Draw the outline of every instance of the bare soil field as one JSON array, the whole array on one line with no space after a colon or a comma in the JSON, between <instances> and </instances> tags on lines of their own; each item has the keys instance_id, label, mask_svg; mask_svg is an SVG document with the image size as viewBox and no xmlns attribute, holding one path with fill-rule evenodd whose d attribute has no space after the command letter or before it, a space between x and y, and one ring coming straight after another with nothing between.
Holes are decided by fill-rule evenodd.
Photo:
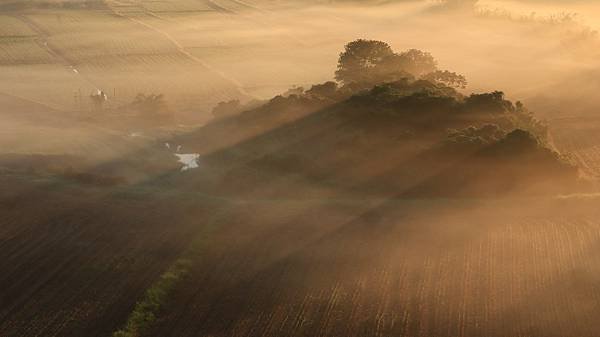
<instances>
[{"instance_id":1,"label":"bare soil field","mask_svg":"<svg viewBox=\"0 0 600 337\"><path fill-rule=\"evenodd\" d=\"M166 267L185 243L190 228L173 225L178 221L170 214L159 210L155 205L152 212L144 209L150 205L141 201L122 202L115 199L106 200L102 192L84 191L77 188L55 187L62 182L38 182L36 187L28 178L2 177L3 191L11 190L11 194L2 196L2 270L2 300L0 332L3 336L31 336L35 335L56 336L107 336L118 327L120 321L128 315L131 307L142 293ZM27 203L36 213L27 215L20 208L15 206ZM123 218L126 214L135 215L136 220ZM148 218L142 219L137 216L142 210ZM60 199L56 198L56 188L62 191ZM39 185L47 186L40 189Z\"/></svg>"},{"instance_id":2,"label":"bare soil field","mask_svg":"<svg viewBox=\"0 0 600 337\"><path fill-rule=\"evenodd\" d=\"M216 336L309 335L487 336L594 336L596 331L597 269L598 213L594 199L531 199L498 201L460 200L353 199L319 187L323 199L293 200L274 200L255 192L253 199L224 199L193 191L161 191L161 197L149 198L145 187L109 195L43 181L34 186L11 177L8 182L19 184L18 192L2 196L2 262L2 335L9 336L105 336L120 328L147 288L182 255L193 260L185 277L174 289L152 328L143 334L150 336L195 336L200 332ZM278 190L308 188L280 180L262 189ZM24 202L37 211L29 215L20 211ZM189 246L201 236L202 244L189 253Z\"/></svg>"},{"instance_id":3,"label":"bare soil field","mask_svg":"<svg viewBox=\"0 0 600 337\"><path fill-rule=\"evenodd\" d=\"M548 218L547 208L525 213L503 204L477 205L477 210L461 212L459 218L454 212L475 206L469 201L460 206L445 202L391 202L386 205L339 217L333 216L331 210L313 209L302 215L277 218L277 204L271 203L250 212L244 218L259 217L256 227L246 222L222 230L208 246L201 262L177 290L159 322L147 335L195 336L199 331L217 336L307 336L376 336L380 335L411 336L593 336L598 328L595 322L597 289L594 282L598 270L589 263L597 253L594 247L598 237L598 225L593 211L566 219ZM478 221L480 213L495 212L495 223ZM232 236L243 236L243 240L232 242Z\"/></svg>"}]
</instances>

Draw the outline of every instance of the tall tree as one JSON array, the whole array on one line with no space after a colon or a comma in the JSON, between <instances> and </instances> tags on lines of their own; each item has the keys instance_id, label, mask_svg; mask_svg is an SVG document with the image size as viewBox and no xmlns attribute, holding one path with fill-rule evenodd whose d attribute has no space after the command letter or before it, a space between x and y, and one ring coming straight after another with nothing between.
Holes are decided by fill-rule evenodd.
<instances>
[{"instance_id":1,"label":"tall tree","mask_svg":"<svg viewBox=\"0 0 600 337\"><path fill-rule=\"evenodd\" d=\"M392 48L386 43L381 41L360 39L351 42L346 45L344 51L340 54L337 71L335 73L335 79L345 84L356 83L371 82L375 75L377 66L385 59L394 55Z\"/></svg>"}]
</instances>

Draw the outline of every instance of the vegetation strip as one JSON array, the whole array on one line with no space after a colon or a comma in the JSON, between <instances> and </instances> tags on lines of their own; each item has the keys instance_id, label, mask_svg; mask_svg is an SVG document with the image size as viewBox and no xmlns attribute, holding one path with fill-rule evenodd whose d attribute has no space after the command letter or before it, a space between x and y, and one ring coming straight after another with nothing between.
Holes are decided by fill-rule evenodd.
<instances>
[{"instance_id":1,"label":"vegetation strip","mask_svg":"<svg viewBox=\"0 0 600 337\"><path fill-rule=\"evenodd\" d=\"M146 292L143 299L137 303L134 309L130 315L124 328L113 333L112 337L131 337L138 336L156 320L156 314L162 306L175 286L189 271L191 264L191 260L187 259L178 259L167 271L160 276L159 280L152 285Z\"/></svg>"},{"instance_id":2,"label":"vegetation strip","mask_svg":"<svg viewBox=\"0 0 600 337\"><path fill-rule=\"evenodd\" d=\"M194 257L199 254L207 235L215 228L215 225L223 212L218 209L215 214L197 238L193 240L189 247L159 278L151 287L147 289L142 299L137 302L133 310L130 314L123 328L116 331L112 335L112 337L135 337L140 336L155 322L159 312L179 282L190 272Z\"/></svg>"}]
</instances>

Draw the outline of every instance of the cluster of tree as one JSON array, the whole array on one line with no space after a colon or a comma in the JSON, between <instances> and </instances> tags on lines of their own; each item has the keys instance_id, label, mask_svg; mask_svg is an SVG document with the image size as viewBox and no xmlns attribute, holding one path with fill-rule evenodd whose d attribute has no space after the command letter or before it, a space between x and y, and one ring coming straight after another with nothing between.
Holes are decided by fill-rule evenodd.
<instances>
[{"instance_id":1,"label":"cluster of tree","mask_svg":"<svg viewBox=\"0 0 600 337\"><path fill-rule=\"evenodd\" d=\"M166 121L164 122L172 121L173 115L169 108L163 94L146 94L140 93L134 98L133 102L129 104L128 108L139 116L149 121Z\"/></svg>"},{"instance_id":2,"label":"cluster of tree","mask_svg":"<svg viewBox=\"0 0 600 337\"><path fill-rule=\"evenodd\" d=\"M387 43L382 41L359 39L346 44L344 51L340 54L335 79L344 84L366 88L379 84L404 79L422 79L456 88L465 88L467 84L466 77L452 72L438 69L437 62L430 53L415 49L411 49L397 54Z\"/></svg>"},{"instance_id":3,"label":"cluster of tree","mask_svg":"<svg viewBox=\"0 0 600 337\"><path fill-rule=\"evenodd\" d=\"M238 98L233 100L220 102L212 109L212 114L215 119L221 119L235 116L244 111L256 108L265 103L259 100L253 100L243 104Z\"/></svg>"},{"instance_id":4,"label":"cluster of tree","mask_svg":"<svg viewBox=\"0 0 600 337\"><path fill-rule=\"evenodd\" d=\"M344 51L340 55L335 76L337 82L331 81L314 85L308 91L301 87L294 87L270 100L264 110L268 110L268 106L276 105L280 107L308 103L312 106L320 106L340 102L364 91L376 87L372 90L396 90L400 85L411 84L411 88L403 88L409 90L422 92L421 88L427 87L433 91L438 91L442 94L432 96L448 96L459 95L454 89L466 87L467 81L465 77L459 74L445 70L438 70L437 62L431 54L417 49L411 49L401 53L395 53L387 43L381 41L358 39L347 44ZM251 108L258 107L260 103L250 106L241 104L239 100L233 100L218 103L213 110L213 117L218 118L233 116ZM389 87L381 86L390 83Z\"/></svg>"},{"instance_id":5,"label":"cluster of tree","mask_svg":"<svg viewBox=\"0 0 600 337\"><path fill-rule=\"evenodd\" d=\"M504 93L499 91L465 96L454 89L441 84L423 80L403 79L395 82L377 85L370 90L352 96L347 102L345 110L348 114L360 115L366 118L394 118L397 122L422 128L444 130L448 128L466 127L473 123L477 126L482 126L486 124L494 124L506 131L517 129L527 130L543 141L547 139L547 126L544 122L539 120L520 102L514 103L506 99Z\"/></svg>"},{"instance_id":6,"label":"cluster of tree","mask_svg":"<svg viewBox=\"0 0 600 337\"><path fill-rule=\"evenodd\" d=\"M547 125L539 120L519 102L514 103L506 99L503 92L496 91L465 96L456 90L457 84L463 83L463 77L446 71L437 70L434 58L427 53L415 50L396 55L386 43L379 41L356 40L348 44L340 57L336 77L340 82L331 81L314 85L307 90L298 87L274 98L254 109L250 109L236 100L221 103L212 111L216 117L241 115L237 121L272 121L292 120L297 116L328 107L338 115L352 120L354 125L364 128L379 125L389 128L392 124L414 132L418 130L436 133L442 135L449 129L454 129L447 141L456 144L478 146L496 141L513 130L518 129L527 131L543 142L547 139ZM394 79L388 83L383 79Z\"/></svg>"},{"instance_id":7,"label":"cluster of tree","mask_svg":"<svg viewBox=\"0 0 600 337\"><path fill-rule=\"evenodd\" d=\"M233 135L250 134L249 130L259 136L251 153L258 158L253 162L261 171L272 170L278 174L293 172L302 174L309 179L344 179L326 167L327 158L318 160L311 147L296 147L297 141L320 127L337 134L310 141L319 146L322 153L340 154L336 159L357 162L382 160L370 155L374 149L389 149L390 155L385 160L403 164L395 176L386 176L381 188L394 188L396 183L400 186L422 174L425 182L412 192L431 195L438 193L452 194L468 185L473 185L472 194L493 194L507 191L514 185L527 186L552 183L558 178L570 183L577 179L577 169L546 144L547 126L539 120L519 102L510 102L501 91L465 95L457 90L467 84L463 76L438 69L435 59L428 53L412 50L397 54L386 43L379 41L356 40L348 44L340 57L335 82L331 81L314 85L308 89L296 87L266 102L259 107L245 111L239 101L224 102L215 107L215 115L235 115L231 118L208 126L203 134ZM278 148L287 141L294 144L286 151L261 156L263 145L276 142ZM409 153L411 160L400 158ZM355 180L349 176L348 182Z\"/></svg>"},{"instance_id":8,"label":"cluster of tree","mask_svg":"<svg viewBox=\"0 0 600 337\"><path fill-rule=\"evenodd\" d=\"M506 135L506 132L496 124L486 124L480 127L470 126L466 128L458 130L456 129L449 129L448 134L447 143L454 145L472 145L477 146L488 145L498 141Z\"/></svg>"},{"instance_id":9,"label":"cluster of tree","mask_svg":"<svg viewBox=\"0 0 600 337\"><path fill-rule=\"evenodd\" d=\"M300 87L295 87L265 103L257 103L258 109L252 109L236 100L219 103L213 111L214 117L234 116L248 110L248 118L255 118L257 114L275 115L285 111L314 110L334 105L341 106L341 113L347 116L359 116L359 121L369 119L370 126L378 117L392 118L398 123L410 126L444 131L449 128L466 128L476 121L474 126L495 125L506 133L516 129L526 130L542 141L546 140L547 126L539 120L519 102L514 103L506 99L504 93L500 91L465 96L456 90L466 85L466 79L458 74L437 69L437 63L431 54L414 49L401 53L395 53L387 43L380 41L359 39L348 43L340 56L335 76L338 82L331 81L314 85L307 90ZM457 134L454 140L470 138L474 135L463 134L461 139ZM482 131L491 131L488 126Z\"/></svg>"},{"instance_id":10,"label":"cluster of tree","mask_svg":"<svg viewBox=\"0 0 600 337\"><path fill-rule=\"evenodd\" d=\"M493 144L495 146L489 147L488 152L497 154L504 153L509 153L514 154L520 152L525 152L543 148L551 152L551 150L546 148L538 138L530 132L522 129L515 129L501 138Z\"/></svg>"},{"instance_id":11,"label":"cluster of tree","mask_svg":"<svg viewBox=\"0 0 600 337\"><path fill-rule=\"evenodd\" d=\"M399 123L411 124L430 129L445 130L450 127L461 128L469 126L469 120L477 121L476 126L480 127L486 124L496 125L506 132L516 129L526 130L545 142L547 131L546 125L537 119L519 102L514 103L506 99L503 92L497 91L465 96L455 89L466 86L466 80L462 75L437 69L437 63L431 54L415 49L396 54L386 42L361 39L348 43L340 56L335 76L338 82L331 81L314 85L308 91L300 87L296 87L281 95L275 97L250 113L252 115L285 111L296 111L323 108L342 101L343 113L374 119L377 116L393 117ZM214 117L233 116L251 108L235 100L218 104L213 111ZM462 134L468 138L474 135Z\"/></svg>"},{"instance_id":12,"label":"cluster of tree","mask_svg":"<svg viewBox=\"0 0 600 337\"><path fill-rule=\"evenodd\" d=\"M434 147L426 157L428 166L434 166L440 162L445 162L449 169L442 170L431 178L410 189L406 194L412 196L494 196L510 194L564 193L580 187L578 168L558 153L549 148L529 131L518 129L507 132L496 125L485 125L481 127L470 127L460 130L454 130L449 134L448 139L441 147Z\"/></svg>"},{"instance_id":13,"label":"cluster of tree","mask_svg":"<svg viewBox=\"0 0 600 337\"><path fill-rule=\"evenodd\" d=\"M514 103L506 99L504 93L500 91L495 91L491 93L472 94L464 99L464 106L463 111L469 113L475 114L488 113L498 117L498 122L500 126L510 129L522 129L530 132L542 141L546 141L547 138L548 128L546 123L538 119L519 101Z\"/></svg>"},{"instance_id":14,"label":"cluster of tree","mask_svg":"<svg viewBox=\"0 0 600 337\"><path fill-rule=\"evenodd\" d=\"M539 173L565 177L575 180L578 175L578 170L576 166L565 157L550 148L541 140L529 131L519 129L515 129L507 134L503 137L487 146L483 147L479 153L479 157L493 160L501 165L512 165L517 171L521 165L532 169L539 168Z\"/></svg>"},{"instance_id":15,"label":"cluster of tree","mask_svg":"<svg viewBox=\"0 0 600 337\"><path fill-rule=\"evenodd\" d=\"M462 151L476 152L475 158L500 161L504 164L519 163L532 167L537 166L563 174L575 176L577 171L575 166L563 156L548 147L544 141L529 131L517 128L508 132L496 124L487 124L480 127L471 126L460 130L449 130L444 150Z\"/></svg>"},{"instance_id":16,"label":"cluster of tree","mask_svg":"<svg viewBox=\"0 0 600 337\"><path fill-rule=\"evenodd\" d=\"M212 111L213 117L218 119L233 116L243 111L243 106L238 98L233 100L220 102L214 107Z\"/></svg>"},{"instance_id":17,"label":"cluster of tree","mask_svg":"<svg viewBox=\"0 0 600 337\"><path fill-rule=\"evenodd\" d=\"M237 99L218 103L212 110L212 114L215 122L249 123L255 126L255 124L267 124L277 121L281 122L290 121L304 114L322 109L351 97L356 92L348 87L341 87L335 82L329 81L324 83L313 85L307 90L302 87L295 87L267 101L254 100L244 103Z\"/></svg>"}]
</instances>

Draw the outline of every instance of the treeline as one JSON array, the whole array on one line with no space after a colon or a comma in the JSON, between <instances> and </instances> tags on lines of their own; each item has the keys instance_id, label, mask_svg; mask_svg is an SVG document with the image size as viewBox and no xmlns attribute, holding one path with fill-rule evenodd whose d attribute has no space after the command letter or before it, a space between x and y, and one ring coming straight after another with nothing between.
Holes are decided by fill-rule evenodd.
<instances>
[{"instance_id":1,"label":"treeline","mask_svg":"<svg viewBox=\"0 0 600 337\"><path fill-rule=\"evenodd\" d=\"M335 76L336 80L314 85L307 89L297 87L266 102L251 102L245 105L236 100L219 104L213 111L215 117L221 118L240 114L249 115L275 113L293 108L298 109L305 107L316 108L330 106L336 104L343 106L342 113L360 119L393 118L396 122L426 129L442 129L471 126L464 123L472 123L476 126L492 124L506 131L521 129L531 133L540 140L546 141L547 125L539 120L520 102L514 103L506 99L502 91L464 95L456 89L465 89L467 82L465 76L446 70L439 70L437 61L430 53L414 49L399 53L394 52L386 42L360 39L347 44L340 55Z\"/></svg>"}]
</instances>

